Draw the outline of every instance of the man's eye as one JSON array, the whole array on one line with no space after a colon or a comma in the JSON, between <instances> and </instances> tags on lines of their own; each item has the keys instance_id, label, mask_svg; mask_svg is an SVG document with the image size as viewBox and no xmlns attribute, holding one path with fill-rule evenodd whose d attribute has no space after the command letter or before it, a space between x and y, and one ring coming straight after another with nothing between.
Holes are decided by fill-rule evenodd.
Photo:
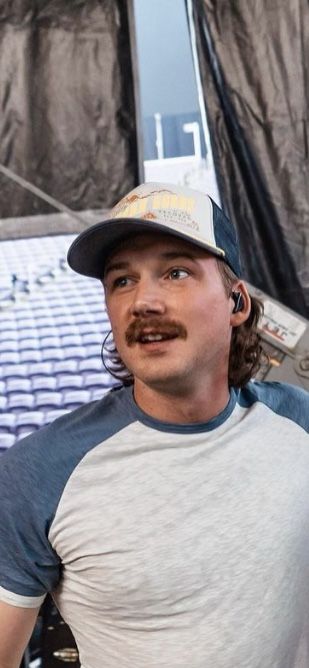
<instances>
[{"instance_id":1,"label":"man's eye","mask_svg":"<svg viewBox=\"0 0 309 668\"><path fill-rule=\"evenodd\" d=\"M129 281L128 277L124 276L120 276L113 281L113 288L124 287L126 287L127 286Z\"/></svg>"},{"instance_id":2,"label":"man's eye","mask_svg":"<svg viewBox=\"0 0 309 668\"><path fill-rule=\"evenodd\" d=\"M187 270L179 268L175 268L169 271L168 278L172 280L180 280L188 277L189 276L189 272Z\"/></svg>"}]
</instances>

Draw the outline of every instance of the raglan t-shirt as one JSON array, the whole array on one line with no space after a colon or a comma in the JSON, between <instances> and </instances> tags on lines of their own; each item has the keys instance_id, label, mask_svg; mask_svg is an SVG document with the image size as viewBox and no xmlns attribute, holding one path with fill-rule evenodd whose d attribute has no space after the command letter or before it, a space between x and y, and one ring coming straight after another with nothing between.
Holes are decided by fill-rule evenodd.
<instances>
[{"instance_id":1,"label":"raglan t-shirt","mask_svg":"<svg viewBox=\"0 0 309 668\"><path fill-rule=\"evenodd\" d=\"M250 382L242 391L231 390L228 405L218 416L204 424L177 425L154 420L136 406L131 387L114 389L101 399L64 416L16 444L0 458L0 599L15 606L38 607L48 591L74 634L83 668L283 668L309 668L309 478L308 393L285 384Z\"/></svg>"}]
</instances>

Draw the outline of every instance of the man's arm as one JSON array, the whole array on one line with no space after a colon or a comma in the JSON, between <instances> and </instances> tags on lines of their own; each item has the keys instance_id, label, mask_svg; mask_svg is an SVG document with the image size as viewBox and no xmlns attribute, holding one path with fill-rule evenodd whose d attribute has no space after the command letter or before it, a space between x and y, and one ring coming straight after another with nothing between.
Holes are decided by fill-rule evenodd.
<instances>
[{"instance_id":1,"label":"man's arm","mask_svg":"<svg viewBox=\"0 0 309 668\"><path fill-rule=\"evenodd\" d=\"M22 658L32 633L38 614L40 608L23 608L10 605L0 601L0 668L19 668Z\"/></svg>"}]
</instances>

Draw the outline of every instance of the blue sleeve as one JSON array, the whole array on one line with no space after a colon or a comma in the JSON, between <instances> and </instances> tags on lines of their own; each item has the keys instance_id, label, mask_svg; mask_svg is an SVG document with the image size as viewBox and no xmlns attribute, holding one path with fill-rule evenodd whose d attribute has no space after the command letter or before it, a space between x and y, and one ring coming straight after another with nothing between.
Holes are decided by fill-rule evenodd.
<instances>
[{"instance_id":1,"label":"blue sleeve","mask_svg":"<svg viewBox=\"0 0 309 668\"><path fill-rule=\"evenodd\" d=\"M20 441L0 457L0 599L5 600L11 592L13 605L23 605L21 597L44 597L46 593L55 589L61 576L61 560L52 547L48 538L58 505L67 482L75 468L88 451L126 425L131 421L130 414L122 408L122 392L111 391L100 401L90 403L60 418L53 423ZM26 606L34 606L35 601L26 601Z\"/></svg>"},{"instance_id":2,"label":"blue sleeve","mask_svg":"<svg viewBox=\"0 0 309 668\"><path fill-rule=\"evenodd\" d=\"M258 401L265 404L276 413L291 420L300 426L307 432L309 431L309 394L306 390L290 384L277 382L261 382L255 381L249 383L240 392L238 400L241 406L249 406Z\"/></svg>"},{"instance_id":3,"label":"blue sleeve","mask_svg":"<svg viewBox=\"0 0 309 668\"><path fill-rule=\"evenodd\" d=\"M25 438L0 457L0 586L8 592L25 597L39 597L54 589L59 580L60 574L60 560L53 550L48 540L48 534L51 518L48 512L49 503L46 497L49 490L49 483L46 484L42 462L44 455L42 445L42 433ZM50 481L55 475L55 470L50 469ZM42 430L45 434L48 438L48 430Z\"/></svg>"}]
</instances>

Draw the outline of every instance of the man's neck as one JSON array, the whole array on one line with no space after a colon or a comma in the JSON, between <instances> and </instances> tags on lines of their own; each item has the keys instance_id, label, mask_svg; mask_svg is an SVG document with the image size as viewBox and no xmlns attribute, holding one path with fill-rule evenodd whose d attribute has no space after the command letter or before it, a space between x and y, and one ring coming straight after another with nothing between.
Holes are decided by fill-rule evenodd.
<instances>
[{"instance_id":1,"label":"man's neck","mask_svg":"<svg viewBox=\"0 0 309 668\"><path fill-rule=\"evenodd\" d=\"M141 382L135 379L134 386L134 397L137 404L146 414L160 421L178 424L183 424L204 423L215 417L224 410L229 400L229 390L227 380L220 383L217 378L215 383L208 380L205 381L202 388L197 388L186 393L169 392L162 389L158 390L145 385Z\"/></svg>"}]
</instances>

